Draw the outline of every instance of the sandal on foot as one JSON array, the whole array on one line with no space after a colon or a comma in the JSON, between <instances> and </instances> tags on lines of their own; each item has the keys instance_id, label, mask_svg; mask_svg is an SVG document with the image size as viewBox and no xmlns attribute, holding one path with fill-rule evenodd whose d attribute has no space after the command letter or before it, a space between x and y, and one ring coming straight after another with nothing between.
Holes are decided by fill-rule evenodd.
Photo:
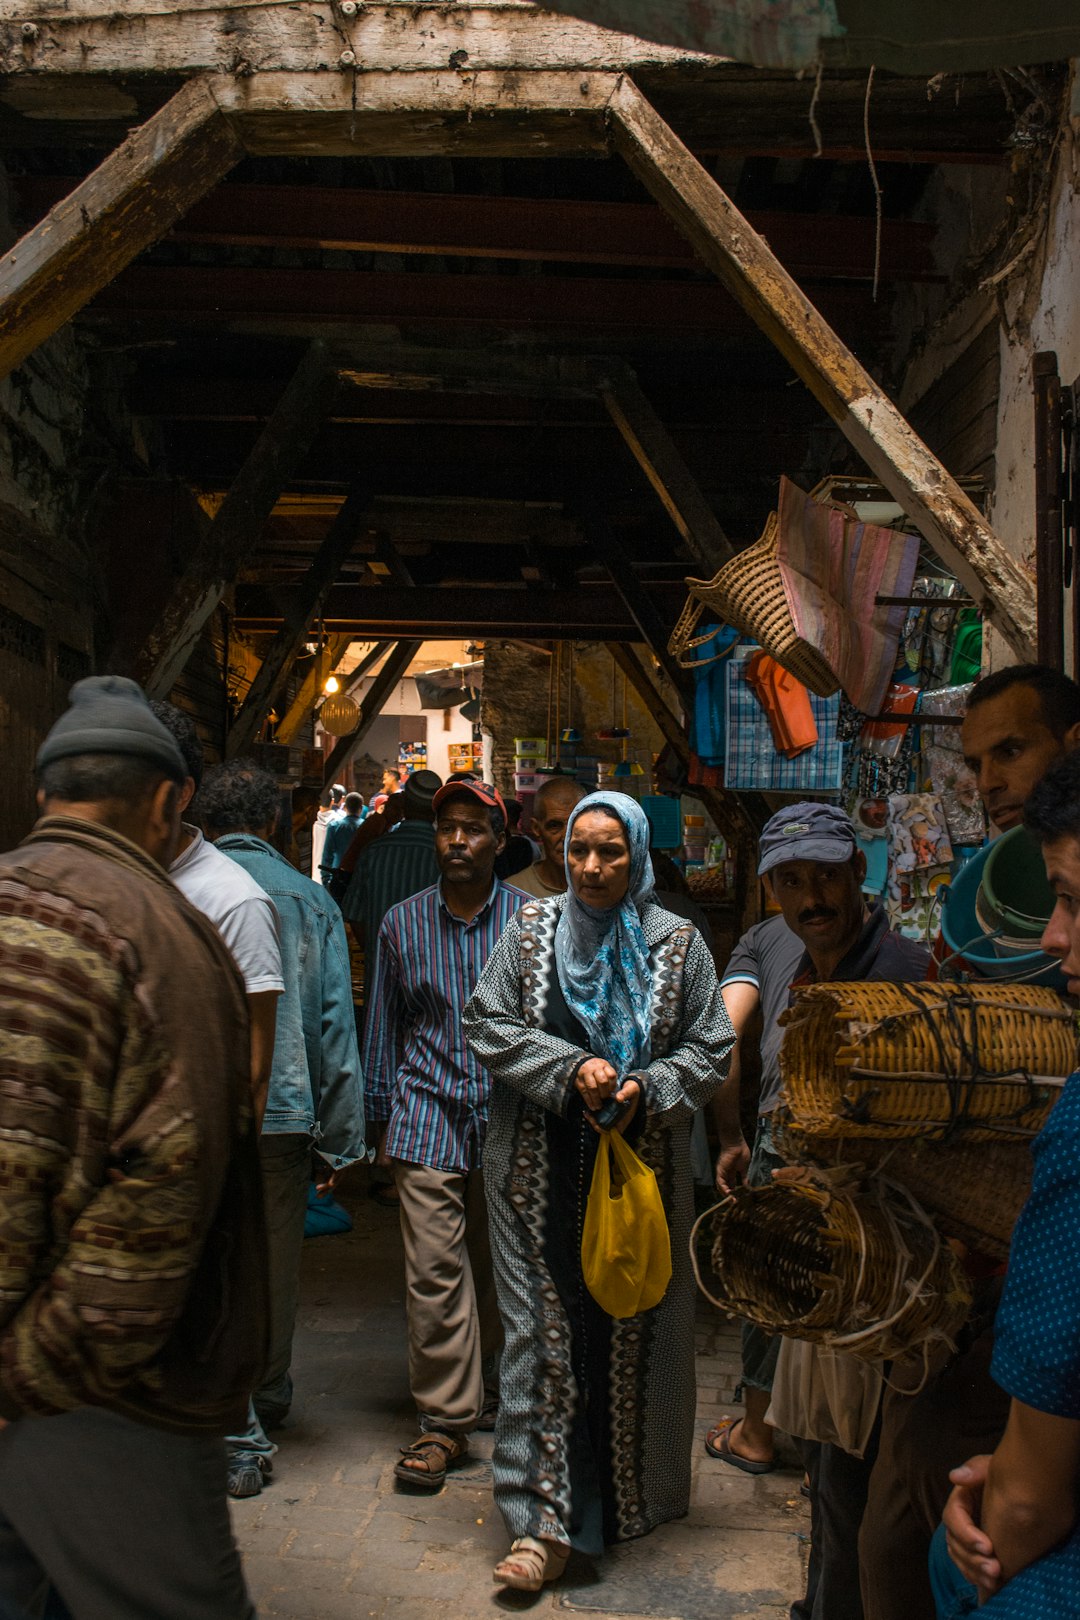
<instances>
[{"instance_id":1,"label":"sandal on foot","mask_svg":"<svg viewBox=\"0 0 1080 1620\"><path fill-rule=\"evenodd\" d=\"M550 1540L526 1536L513 1541L509 1554L494 1567L493 1579L496 1583L515 1590L538 1593L546 1583L559 1579L564 1573L571 1549Z\"/></svg>"},{"instance_id":2,"label":"sandal on foot","mask_svg":"<svg viewBox=\"0 0 1080 1620\"><path fill-rule=\"evenodd\" d=\"M740 1422L742 1418L724 1418L707 1432L704 1443L706 1450L710 1456L727 1463L751 1475L767 1474L775 1470L778 1465L774 1460L762 1461L745 1458L734 1451L731 1446L731 1435Z\"/></svg>"},{"instance_id":3,"label":"sandal on foot","mask_svg":"<svg viewBox=\"0 0 1080 1620\"><path fill-rule=\"evenodd\" d=\"M394 1474L398 1480L425 1491L438 1491L444 1484L448 1470L469 1459L468 1445L465 1440L449 1435L432 1432L424 1432L408 1446L401 1448L402 1461L395 1465Z\"/></svg>"}]
</instances>

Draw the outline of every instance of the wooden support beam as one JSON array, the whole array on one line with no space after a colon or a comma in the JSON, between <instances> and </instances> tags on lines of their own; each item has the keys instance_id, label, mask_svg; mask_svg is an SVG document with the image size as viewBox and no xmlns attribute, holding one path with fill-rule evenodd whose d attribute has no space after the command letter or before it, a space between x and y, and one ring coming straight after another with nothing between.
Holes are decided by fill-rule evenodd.
<instances>
[{"instance_id":1,"label":"wooden support beam","mask_svg":"<svg viewBox=\"0 0 1080 1620\"><path fill-rule=\"evenodd\" d=\"M320 617L327 597L353 547L370 505L371 497L367 483L358 480L349 491L298 589L294 614L289 622L283 623L267 650L226 740L225 757L234 758L248 751L278 696L313 621Z\"/></svg>"},{"instance_id":2,"label":"wooden support beam","mask_svg":"<svg viewBox=\"0 0 1080 1620\"><path fill-rule=\"evenodd\" d=\"M328 630L350 633L354 639L472 637L640 641L643 633L606 583L559 590L439 586L411 590L386 585L376 589L340 584L330 592L323 615ZM275 631L282 625L283 605L288 608L287 587L276 587L272 595L263 585L237 585L235 624L242 632ZM686 599L684 584L649 584L648 589L664 626L665 643Z\"/></svg>"},{"instance_id":3,"label":"wooden support beam","mask_svg":"<svg viewBox=\"0 0 1080 1620\"><path fill-rule=\"evenodd\" d=\"M598 393L632 455L643 471L701 570L714 573L735 553L701 489L668 432L643 391L632 368L616 366L598 380Z\"/></svg>"},{"instance_id":4,"label":"wooden support beam","mask_svg":"<svg viewBox=\"0 0 1080 1620\"><path fill-rule=\"evenodd\" d=\"M616 148L732 294L788 360L868 466L901 505L922 534L1022 660L1034 658L1036 636L1034 586L963 491L922 442L893 403L840 340L732 202L628 77L622 79L609 104L610 127Z\"/></svg>"},{"instance_id":5,"label":"wooden support beam","mask_svg":"<svg viewBox=\"0 0 1080 1620\"><path fill-rule=\"evenodd\" d=\"M324 786L330 786L343 771L351 756L381 711L382 706L393 689L405 674L420 648L421 641L401 639L394 644L382 668L363 701L359 723L352 732L338 739L326 761L324 769Z\"/></svg>"},{"instance_id":6,"label":"wooden support beam","mask_svg":"<svg viewBox=\"0 0 1080 1620\"><path fill-rule=\"evenodd\" d=\"M337 375L327 362L326 350L318 341L309 347L176 587L167 606L142 651L138 665L139 678L150 697L165 698L185 666L203 628L257 540L285 484L314 439L338 388Z\"/></svg>"},{"instance_id":7,"label":"wooden support beam","mask_svg":"<svg viewBox=\"0 0 1080 1620\"><path fill-rule=\"evenodd\" d=\"M320 655L317 655L287 711L275 729L274 742L286 745L291 743L310 714L323 689L327 677L337 670L353 639L349 634L331 635L324 644Z\"/></svg>"},{"instance_id":8,"label":"wooden support beam","mask_svg":"<svg viewBox=\"0 0 1080 1620\"><path fill-rule=\"evenodd\" d=\"M694 270L699 263L683 237L655 204L550 198L368 190L326 186L232 184L215 190L192 207L169 233L170 240L203 244L566 263L640 266L644 268ZM756 210L746 216L792 273L800 277L871 280L874 272L875 222L870 216ZM882 222L881 273L889 280L945 280L933 263L934 224L888 218ZM33 173L12 179L25 216L38 218L75 188L78 178Z\"/></svg>"},{"instance_id":9,"label":"wooden support beam","mask_svg":"<svg viewBox=\"0 0 1080 1620\"><path fill-rule=\"evenodd\" d=\"M157 240L234 166L244 152L239 138L223 115L205 80L191 80L35 226L0 261L0 376L7 375L101 290L146 247Z\"/></svg>"},{"instance_id":10,"label":"wooden support beam","mask_svg":"<svg viewBox=\"0 0 1080 1620\"><path fill-rule=\"evenodd\" d=\"M684 700L689 701L691 690L691 677L677 663L667 649L673 626L658 611L653 591L642 586L626 558L625 549L602 516L596 511L582 515L582 526L594 555L607 571L623 604L672 687Z\"/></svg>"}]
</instances>

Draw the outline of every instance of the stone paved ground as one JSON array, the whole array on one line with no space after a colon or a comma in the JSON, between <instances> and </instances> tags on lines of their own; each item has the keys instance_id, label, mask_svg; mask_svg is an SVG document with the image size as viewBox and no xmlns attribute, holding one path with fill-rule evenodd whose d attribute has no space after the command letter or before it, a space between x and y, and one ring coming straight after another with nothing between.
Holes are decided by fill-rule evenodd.
<instances>
[{"instance_id":1,"label":"stone paved ground","mask_svg":"<svg viewBox=\"0 0 1080 1620\"><path fill-rule=\"evenodd\" d=\"M596 1566L575 1556L562 1583L539 1596L497 1595L489 1570L507 1542L490 1494L490 1435L474 1437L475 1463L456 1473L437 1497L398 1493L391 1474L398 1447L413 1436L413 1414L406 1379L402 1270L397 1216L368 1200L362 1170L344 1192L355 1219L354 1232L305 1243L304 1288L293 1366L297 1394L290 1423L280 1434L273 1480L258 1498L234 1504L234 1520L258 1614L294 1620L494 1620L500 1612L577 1613L617 1620L780 1620L802 1589L807 1515L794 1468L753 1479L707 1458L699 1441L711 1420L729 1408L738 1372L738 1333L705 1306L699 1326L698 1416L693 1505L689 1518L611 1554Z\"/></svg>"}]
</instances>

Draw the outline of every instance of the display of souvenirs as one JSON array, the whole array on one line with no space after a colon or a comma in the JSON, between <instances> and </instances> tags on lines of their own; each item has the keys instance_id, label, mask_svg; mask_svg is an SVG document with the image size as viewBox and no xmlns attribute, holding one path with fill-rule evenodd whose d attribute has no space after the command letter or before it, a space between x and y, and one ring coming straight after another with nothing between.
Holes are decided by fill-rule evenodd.
<instances>
[{"instance_id":1,"label":"display of souvenirs","mask_svg":"<svg viewBox=\"0 0 1080 1620\"><path fill-rule=\"evenodd\" d=\"M922 729L922 764L924 779L941 800L952 842L956 845L971 846L981 844L986 835L986 822L974 774L964 760L960 745L960 727L956 724L936 726L924 725ZM965 684L923 692L919 713L926 715L961 716L965 712L971 685Z\"/></svg>"}]
</instances>

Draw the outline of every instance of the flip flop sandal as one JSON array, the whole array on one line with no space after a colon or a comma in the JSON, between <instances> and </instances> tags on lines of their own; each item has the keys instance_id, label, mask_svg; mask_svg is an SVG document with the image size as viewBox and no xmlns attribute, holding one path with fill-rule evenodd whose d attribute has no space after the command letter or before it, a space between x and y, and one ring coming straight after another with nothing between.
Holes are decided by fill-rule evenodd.
<instances>
[{"instance_id":1,"label":"flip flop sandal","mask_svg":"<svg viewBox=\"0 0 1080 1620\"><path fill-rule=\"evenodd\" d=\"M750 1475L760 1475L774 1472L778 1466L775 1461L766 1462L747 1459L734 1452L731 1447L730 1436L736 1426L741 1422L741 1418L725 1418L711 1428L706 1435L704 1443L709 1455Z\"/></svg>"},{"instance_id":2,"label":"flip flop sandal","mask_svg":"<svg viewBox=\"0 0 1080 1620\"><path fill-rule=\"evenodd\" d=\"M422 1466L411 1465L406 1461L399 1462L394 1469L395 1478L412 1487L425 1491L438 1491L444 1485L448 1471L469 1459L469 1450L465 1442L450 1436L424 1432L408 1446L400 1448L403 1459L415 1456ZM436 1460L441 1453L441 1460Z\"/></svg>"},{"instance_id":3,"label":"flip flop sandal","mask_svg":"<svg viewBox=\"0 0 1080 1620\"><path fill-rule=\"evenodd\" d=\"M498 1584L511 1589L526 1592L539 1592L545 1584L559 1579L565 1570L571 1549L551 1541L527 1536L513 1541L509 1554L496 1565L493 1571L493 1580Z\"/></svg>"}]
</instances>

